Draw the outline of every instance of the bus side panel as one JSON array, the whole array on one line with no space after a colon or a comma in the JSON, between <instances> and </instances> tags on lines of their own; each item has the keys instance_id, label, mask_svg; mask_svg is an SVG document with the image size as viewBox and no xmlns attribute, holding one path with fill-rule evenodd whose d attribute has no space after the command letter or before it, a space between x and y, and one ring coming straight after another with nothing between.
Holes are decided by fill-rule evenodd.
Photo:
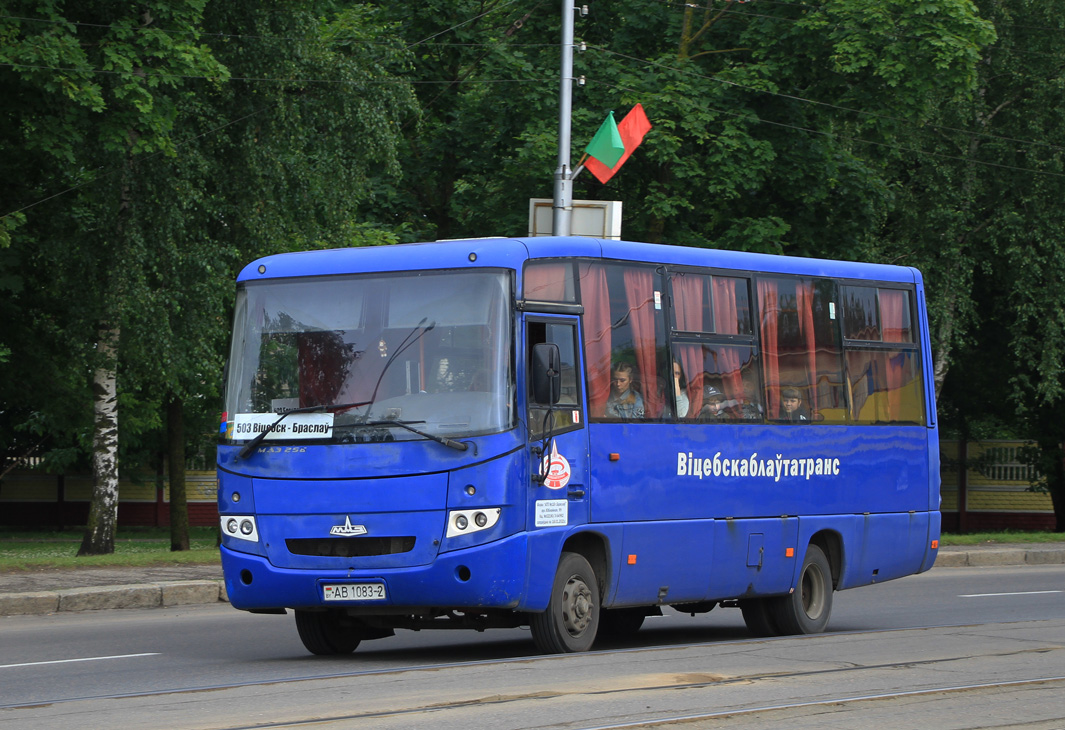
<instances>
[{"instance_id":1,"label":"bus side panel","mask_svg":"<svg viewBox=\"0 0 1065 730\"><path fill-rule=\"evenodd\" d=\"M800 522L795 518L772 518L767 519L715 520L715 559L710 576L708 597L715 600L753 595L765 595L788 592L796 573L796 562L802 558L795 550L790 557L786 549L795 547Z\"/></svg>"},{"instance_id":2,"label":"bus side panel","mask_svg":"<svg viewBox=\"0 0 1065 730\"><path fill-rule=\"evenodd\" d=\"M929 547L926 553L925 558L920 569L920 573L926 571L932 568L938 554L938 545L941 533L941 514L938 510L929 513L929 530L926 543ZM934 542L936 547L931 547Z\"/></svg>"},{"instance_id":3,"label":"bus side panel","mask_svg":"<svg viewBox=\"0 0 1065 730\"><path fill-rule=\"evenodd\" d=\"M624 524L621 554L622 559L611 605L618 606L699 601L706 597L711 567L718 564L714 558L713 521L707 520L659 521Z\"/></svg>"},{"instance_id":4,"label":"bus side panel","mask_svg":"<svg viewBox=\"0 0 1065 730\"><path fill-rule=\"evenodd\" d=\"M744 518L928 511L929 465L927 428L919 426L873 426L605 423L590 425L591 444L592 522Z\"/></svg>"},{"instance_id":5,"label":"bus side panel","mask_svg":"<svg viewBox=\"0 0 1065 730\"><path fill-rule=\"evenodd\" d=\"M849 518L849 529L842 533L844 544L843 569L838 586L839 590L882 582L920 572L928 559L929 547L928 537L932 516L929 512L855 515ZM800 533L809 537L820 525L817 520L799 520L802 524Z\"/></svg>"}]
</instances>

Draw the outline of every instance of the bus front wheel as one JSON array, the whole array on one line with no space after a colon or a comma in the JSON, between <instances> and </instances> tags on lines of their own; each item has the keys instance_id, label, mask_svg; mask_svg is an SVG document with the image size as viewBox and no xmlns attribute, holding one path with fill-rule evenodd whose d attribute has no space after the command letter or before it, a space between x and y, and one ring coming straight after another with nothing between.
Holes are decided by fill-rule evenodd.
<instances>
[{"instance_id":1,"label":"bus front wheel","mask_svg":"<svg viewBox=\"0 0 1065 730\"><path fill-rule=\"evenodd\" d=\"M322 612L295 610L295 617L298 634L306 649L316 655L331 655L348 654L354 651L360 643L362 636L357 627L343 624L338 613L332 611Z\"/></svg>"},{"instance_id":2,"label":"bus front wheel","mask_svg":"<svg viewBox=\"0 0 1065 730\"><path fill-rule=\"evenodd\" d=\"M553 585L547 610L542 613L531 614L530 625L532 635L538 649L545 653L570 653L586 651L592 646L598 629L600 610L598 587L595 573L586 559L579 554L566 552L562 554Z\"/></svg>"},{"instance_id":3,"label":"bus front wheel","mask_svg":"<svg viewBox=\"0 0 1065 730\"><path fill-rule=\"evenodd\" d=\"M816 545L811 544L808 548L803 563L797 589L790 594L776 598L774 616L776 624L782 634L811 634L823 632L829 620L832 606L833 590L831 567L823 551Z\"/></svg>"}]
</instances>

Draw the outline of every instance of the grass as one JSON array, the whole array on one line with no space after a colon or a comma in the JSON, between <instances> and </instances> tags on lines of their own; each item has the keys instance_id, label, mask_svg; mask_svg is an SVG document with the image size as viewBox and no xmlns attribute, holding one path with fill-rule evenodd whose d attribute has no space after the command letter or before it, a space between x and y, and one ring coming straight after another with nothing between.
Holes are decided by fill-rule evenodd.
<instances>
[{"instance_id":1,"label":"grass","mask_svg":"<svg viewBox=\"0 0 1065 730\"><path fill-rule=\"evenodd\" d=\"M64 569L88 567L134 567L171 565L218 564L220 559L217 543L217 527L190 527L190 551L171 552L169 528L118 528L115 540L115 552L110 555L76 557L85 529L75 528L63 530L29 530L0 526L0 572L19 572L52 569Z\"/></svg>"},{"instance_id":2,"label":"grass","mask_svg":"<svg viewBox=\"0 0 1065 730\"><path fill-rule=\"evenodd\" d=\"M958 534L945 533L941 535L940 544L946 546L960 546L984 544L1029 543L1054 543L1065 542L1065 533L1053 532L1000 531L996 532L989 532Z\"/></svg>"}]
</instances>

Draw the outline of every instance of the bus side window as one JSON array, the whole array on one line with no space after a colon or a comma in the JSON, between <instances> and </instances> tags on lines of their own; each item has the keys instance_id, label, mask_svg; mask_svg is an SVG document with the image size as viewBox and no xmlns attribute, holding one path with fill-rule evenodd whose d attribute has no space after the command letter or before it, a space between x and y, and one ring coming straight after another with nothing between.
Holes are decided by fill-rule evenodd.
<instances>
[{"instance_id":1,"label":"bus side window","mask_svg":"<svg viewBox=\"0 0 1065 730\"><path fill-rule=\"evenodd\" d=\"M591 262L580 265L580 286L584 315L584 335L590 410L593 418L611 420L625 419L654 420L669 416L668 398L669 374L664 368L665 328L663 302L663 280L656 268L648 265ZM608 413L608 403L618 400L612 381L619 377L628 380L632 387L621 413ZM616 374L617 366L630 368L622 376Z\"/></svg>"},{"instance_id":2,"label":"bus side window","mask_svg":"<svg viewBox=\"0 0 1065 730\"><path fill-rule=\"evenodd\" d=\"M846 357L852 421L864 423L881 423L898 422L924 424L924 412L916 345L914 341L909 291L862 286L844 286L843 291L843 330L846 341Z\"/></svg>"},{"instance_id":3,"label":"bus side window","mask_svg":"<svg viewBox=\"0 0 1065 730\"><path fill-rule=\"evenodd\" d=\"M545 415L551 419L552 430L556 433L582 425L583 419L581 412L581 397L577 363L576 329L573 324L561 322L533 321L526 322L527 334L527 351L530 357L535 345L541 343L552 343L558 346L561 358L561 395L559 401L550 411L545 407L533 404L531 396L531 382L529 386L529 429L532 438L540 438L544 433Z\"/></svg>"},{"instance_id":4,"label":"bus side window","mask_svg":"<svg viewBox=\"0 0 1065 730\"><path fill-rule=\"evenodd\" d=\"M842 344L839 325L838 288L833 280L812 278L759 277L757 284L761 346L766 389L766 414L770 419L797 422L847 422L846 389L843 376ZM798 399L800 411L784 409L785 392L791 407Z\"/></svg>"}]
</instances>

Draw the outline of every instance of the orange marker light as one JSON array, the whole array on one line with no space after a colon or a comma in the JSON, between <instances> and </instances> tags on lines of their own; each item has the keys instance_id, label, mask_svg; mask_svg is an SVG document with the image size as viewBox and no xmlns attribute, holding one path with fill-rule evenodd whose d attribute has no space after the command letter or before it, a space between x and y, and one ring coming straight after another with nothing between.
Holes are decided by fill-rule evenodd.
<instances>
[{"instance_id":1,"label":"orange marker light","mask_svg":"<svg viewBox=\"0 0 1065 730\"><path fill-rule=\"evenodd\" d=\"M787 558L791 558L794 557L794 548L792 547L787 547L785 553Z\"/></svg>"},{"instance_id":2,"label":"orange marker light","mask_svg":"<svg viewBox=\"0 0 1065 730\"><path fill-rule=\"evenodd\" d=\"M938 549L938 540L933 540L931 543L931 549Z\"/></svg>"},{"instance_id":3,"label":"orange marker light","mask_svg":"<svg viewBox=\"0 0 1065 730\"><path fill-rule=\"evenodd\" d=\"M628 565L635 565L637 561L637 557L635 554L632 554L628 555L627 560Z\"/></svg>"},{"instance_id":4,"label":"orange marker light","mask_svg":"<svg viewBox=\"0 0 1065 730\"><path fill-rule=\"evenodd\" d=\"M620 459L620 454L618 453L610 453L609 456L609 460L612 461L619 461Z\"/></svg>"}]
</instances>

